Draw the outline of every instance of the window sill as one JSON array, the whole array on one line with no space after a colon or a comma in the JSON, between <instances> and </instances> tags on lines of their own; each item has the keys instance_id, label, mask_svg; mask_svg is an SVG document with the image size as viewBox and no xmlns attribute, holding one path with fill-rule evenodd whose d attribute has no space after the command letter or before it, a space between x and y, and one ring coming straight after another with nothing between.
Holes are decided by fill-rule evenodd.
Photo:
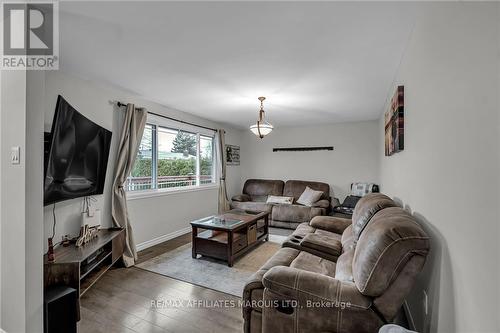
<instances>
[{"instance_id":1,"label":"window sill","mask_svg":"<svg viewBox=\"0 0 500 333\"><path fill-rule=\"evenodd\" d=\"M126 191L127 201L131 200L135 200L148 198L162 196L193 192L211 190L219 188L219 185L214 183L215 184L210 184L199 186L186 187L182 188L168 189L164 189L148 190L127 192Z\"/></svg>"}]
</instances>

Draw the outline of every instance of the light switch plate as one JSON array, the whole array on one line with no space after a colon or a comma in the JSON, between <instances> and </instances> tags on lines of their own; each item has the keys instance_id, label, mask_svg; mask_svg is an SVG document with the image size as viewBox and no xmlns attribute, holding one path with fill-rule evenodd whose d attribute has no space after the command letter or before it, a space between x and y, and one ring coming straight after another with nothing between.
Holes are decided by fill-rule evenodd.
<instances>
[{"instance_id":1,"label":"light switch plate","mask_svg":"<svg viewBox=\"0 0 500 333\"><path fill-rule=\"evenodd\" d=\"M20 147L18 146L14 147L11 147L11 164L17 165L15 164L20 164Z\"/></svg>"}]
</instances>

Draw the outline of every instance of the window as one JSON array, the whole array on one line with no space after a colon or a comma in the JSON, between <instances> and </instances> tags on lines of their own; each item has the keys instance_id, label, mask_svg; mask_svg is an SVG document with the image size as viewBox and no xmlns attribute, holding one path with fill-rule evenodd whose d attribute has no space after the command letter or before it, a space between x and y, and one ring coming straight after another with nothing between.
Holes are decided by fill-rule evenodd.
<instances>
[{"instance_id":1,"label":"window","mask_svg":"<svg viewBox=\"0 0 500 333\"><path fill-rule=\"evenodd\" d=\"M214 138L200 135L200 184L208 184L214 182L214 162L213 164L214 156L213 152L214 150L213 139Z\"/></svg>"},{"instance_id":2,"label":"window","mask_svg":"<svg viewBox=\"0 0 500 333\"><path fill-rule=\"evenodd\" d=\"M214 133L192 126L175 127L175 122L162 120L157 117L148 116L148 121L139 148L136 160L131 173L125 185L126 191L136 191L204 186L215 183L214 142Z\"/></svg>"},{"instance_id":3,"label":"window","mask_svg":"<svg viewBox=\"0 0 500 333\"><path fill-rule=\"evenodd\" d=\"M143 135L135 162L130 175L127 180L125 188L128 191L154 189L153 183L153 150L155 134L155 126L148 124L145 127Z\"/></svg>"}]
</instances>

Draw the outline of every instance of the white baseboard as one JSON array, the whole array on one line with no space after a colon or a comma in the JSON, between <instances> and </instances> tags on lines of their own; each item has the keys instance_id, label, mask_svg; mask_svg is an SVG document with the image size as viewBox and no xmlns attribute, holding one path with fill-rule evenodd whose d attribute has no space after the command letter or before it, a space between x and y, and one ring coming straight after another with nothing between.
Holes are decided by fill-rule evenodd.
<instances>
[{"instance_id":1,"label":"white baseboard","mask_svg":"<svg viewBox=\"0 0 500 333\"><path fill-rule=\"evenodd\" d=\"M191 227L187 227L182 229L181 229L171 233L163 235L147 241L141 243L136 246L137 247L137 251L140 251L161 243L191 232Z\"/></svg>"}]
</instances>

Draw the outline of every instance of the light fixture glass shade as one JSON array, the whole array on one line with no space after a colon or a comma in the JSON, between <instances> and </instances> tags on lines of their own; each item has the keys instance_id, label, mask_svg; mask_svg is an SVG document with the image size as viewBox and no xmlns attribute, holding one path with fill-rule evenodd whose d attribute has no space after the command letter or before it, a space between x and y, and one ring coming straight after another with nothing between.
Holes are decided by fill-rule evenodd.
<instances>
[{"instance_id":1,"label":"light fixture glass shade","mask_svg":"<svg viewBox=\"0 0 500 333\"><path fill-rule=\"evenodd\" d=\"M260 105L259 116L257 123L251 126L250 125L250 130L257 136L262 139L263 137L267 135L273 130L273 126L268 122L265 119L265 112L263 106L263 101L267 98L263 97L259 97L258 100L260 101Z\"/></svg>"},{"instance_id":2,"label":"light fixture glass shade","mask_svg":"<svg viewBox=\"0 0 500 333\"><path fill-rule=\"evenodd\" d=\"M257 136L261 138L262 138L267 135L273 130L273 126L270 123L266 122L257 122L257 123L251 126L250 125L250 130Z\"/></svg>"}]
</instances>

